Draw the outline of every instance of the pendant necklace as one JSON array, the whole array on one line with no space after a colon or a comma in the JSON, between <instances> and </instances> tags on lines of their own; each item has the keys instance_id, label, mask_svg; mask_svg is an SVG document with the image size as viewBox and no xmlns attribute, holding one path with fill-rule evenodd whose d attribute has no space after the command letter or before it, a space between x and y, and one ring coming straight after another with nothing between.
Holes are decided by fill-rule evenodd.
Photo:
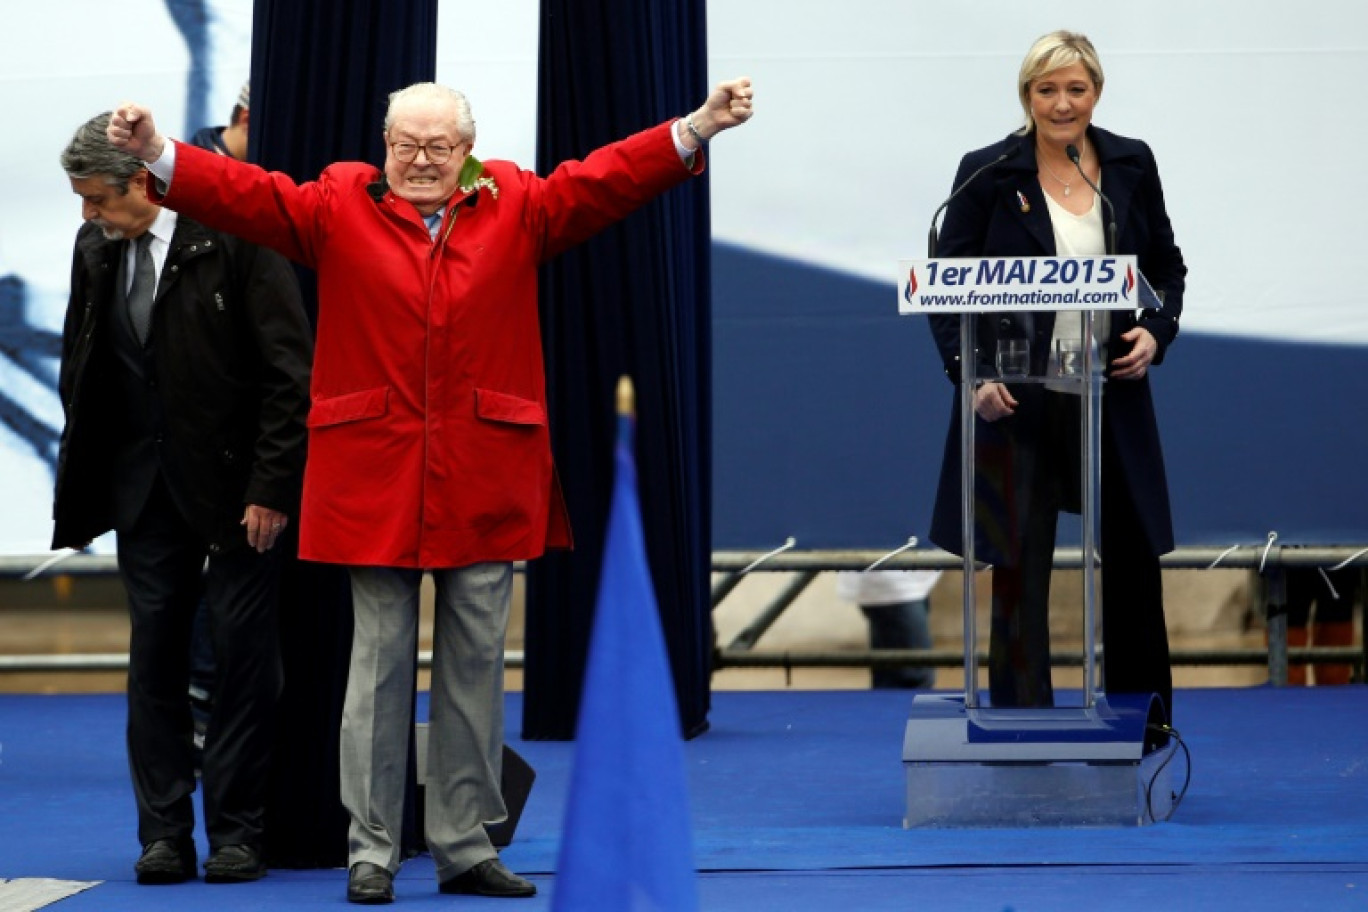
<instances>
[{"instance_id":1,"label":"pendant necklace","mask_svg":"<svg viewBox=\"0 0 1368 912\"><path fill-rule=\"evenodd\" d=\"M1064 196L1069 197L1071 190L1071 182L1063 180L1050 167L1042 156L1039 160L1041 165L1051 176L1064 187Z\"/></svg>"}]
</instances>

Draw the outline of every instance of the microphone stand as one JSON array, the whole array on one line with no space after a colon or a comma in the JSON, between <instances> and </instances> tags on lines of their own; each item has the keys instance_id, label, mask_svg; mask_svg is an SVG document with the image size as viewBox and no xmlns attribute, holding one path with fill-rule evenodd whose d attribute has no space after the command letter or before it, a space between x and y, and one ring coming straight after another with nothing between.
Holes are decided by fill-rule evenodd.
<instances>
[{"instance_id":1,"label":"microphone stand","mask_svg":"<svg viewBox=\"0 0 1368 912\"><path fill-rule=\"evenodd\" d=\"M939 217L952 201L982 174L1016 155L1021 147L1014 145L994 160L982 166L975 171L957 187L951 193L933 214L928 235L927 254L928 259L935 259L938 240L936 222Z\"/></svg>"},{"instance_id":2,"label":"microphone stand","mask_svg":"<svg viewBox=\"0 0 1368 912\"><path fill-rule=\"evenodd\" d=\"M1107 252L1110 257L1116 255L1116 220L1114 207L1111 201L1089 177L1081 165L1081 156L1076 146L1069 144L1066 148L1066 154L1086 183L1106 205L1109 216L1107 244Z\"/></svg>"},{"instance_id":3,"label":"microphone stand","mask_svg":"<svg viewBox=\"0 0 1368 912\"><path fill-rule=\"evenodd\" d=\"M1098 348L1094 328L1094 310L1083 311L1084 332L1087 343L1084 347L1085 390L1087 394L1082 413L1081 457L1085 481L1083 495L1082 524L1087 586L1092 586L1092 544L1095 540L1096 493L1100 485L1100 444L1101 410L1099 393L1094 390L1094 358ZM1109 216L1107 240L1108 256L1116 256L1116 221L1114 207L1110 200L1088 176L1081 164L1081 156L1075 145L1069 144L1066 148L1066 154L1086 183L1106 205ZM1095 631L1094 603L1091 597L1085 599L1085 629L1090 632ZM1090 677L1085 683L1085 703L1092 705L1094 683ZM1087 668L1093 669L1092 651L1093 642L1090 638L1088 645Z\"/></svg>"}]
</instances>

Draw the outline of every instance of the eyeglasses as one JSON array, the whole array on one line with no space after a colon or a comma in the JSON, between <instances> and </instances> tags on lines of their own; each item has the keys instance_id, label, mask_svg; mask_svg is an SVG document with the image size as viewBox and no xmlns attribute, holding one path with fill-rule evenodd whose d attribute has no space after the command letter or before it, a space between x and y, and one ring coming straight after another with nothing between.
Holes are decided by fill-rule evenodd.
<instances>
[{"instance_id":1,"label":"eyeglasses","mask_svg":"<svg viewBox=\"0 0 1368 912\"><path fill-rule=\"evenodd\" d=\"M391 152L398 161L408 163L415 161L419 151L424 152L428 162L434 165L440 165L446 163L455 151L455 147L441 142L422 144L401 141L390 144Z\"/></svg>"}]
</instances>

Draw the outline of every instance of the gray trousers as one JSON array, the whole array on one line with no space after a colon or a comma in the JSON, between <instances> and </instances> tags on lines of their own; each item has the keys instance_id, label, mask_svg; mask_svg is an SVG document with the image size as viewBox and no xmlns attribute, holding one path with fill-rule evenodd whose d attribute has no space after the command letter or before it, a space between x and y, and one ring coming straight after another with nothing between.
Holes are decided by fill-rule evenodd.
<instances>
[{"instance_id":1,"label":"gray trousers","mask_svg":"<svg viewBox=\"0 0 1368 912\"><path fill-rule=\"evenodd\" d=\"M503 652L511 599L512 565L504 562L432 571L436 593L425 804L426 840L442 882L496 855L484 826L504 821L507 815L500 788L504 721ZM401 862L404 795L414 696L421 570L399 568L351 567L355 626L341 731L341 798L350 815L348 863L371 862L396 873Z\"/></svg>"}]
</instances>

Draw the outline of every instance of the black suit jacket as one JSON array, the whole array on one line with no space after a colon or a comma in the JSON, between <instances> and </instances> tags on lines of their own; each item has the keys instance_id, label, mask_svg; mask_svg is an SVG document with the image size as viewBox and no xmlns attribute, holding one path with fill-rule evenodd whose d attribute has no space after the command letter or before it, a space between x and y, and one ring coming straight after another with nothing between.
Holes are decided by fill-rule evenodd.
<instances>
[{"instance_id":1,"label":"black suit jacket","mask_svg":"<svg viewBox=\"0 0 1368 912\"><path fill-rule=\"evenodd\" d=\"M142 380L152 392L161 425L149 447L127 440L135 416L118 392L126 389L113 348L123 298L116 286L127 242L106 240L94 225L85 224L76 237L59 386L66 419L59 456L54 511L54 547L80 547L118 524L116 487L129 482L114 470L116 452L146 451L188 521L215 551L246 545L246 535L239 523L246 505L254 504L296 514L305 453L312 341L293 270L280 255L212 230L180 215L159 280Z\"/></svg>"},{"instance_id":2,"label":"black suit jacket","mask_svg":"<svg viewBox=\"0 0 1368 912\"><path fill-rule=\"evenodd\" d=\"M1091 126L1087 135L1101 163L1102 189L1115 208L1118 253L1137 255L1140 270L1163 299L1162 308L1138 312L1113 310L1108 348L1112 358L1129 347L1119 337L1138 324L1148 330L1159 345L1152 366L1161 364L1178 331L1187 271L1174 237L1154 156L1146 143ZM938 256L1053 256L1057 250L1044 192L1039 184L1034 135L1013 136L964 156L952 187L960 185L970 174L1015 147L1013 157L981 175L948 207L937 250ZM1149 382L1148 377L1132 381L1106 381L1103 404L1103 433L1111 436L1121 465L1103 468L1120 474L1137 506L1152 552L1161 555L1174 547L1167 483ZM959 411L957 385L930 536L936 544L957 554L962 548ZM983 314L976 325L981 376L985 375L999 335L1030 338L1034 373L1043 372L1053 331L1053 313ZM1015 416L990 424L979 419L975 431L985 439L1026 448L1038 429L1040 389L1013 390L1021 404ZM932 316L929 321L948 377L958 385L960 374L959 316ZM1103 208L1104 226L1111 215Z\"/></svg>"}]
</instances>

